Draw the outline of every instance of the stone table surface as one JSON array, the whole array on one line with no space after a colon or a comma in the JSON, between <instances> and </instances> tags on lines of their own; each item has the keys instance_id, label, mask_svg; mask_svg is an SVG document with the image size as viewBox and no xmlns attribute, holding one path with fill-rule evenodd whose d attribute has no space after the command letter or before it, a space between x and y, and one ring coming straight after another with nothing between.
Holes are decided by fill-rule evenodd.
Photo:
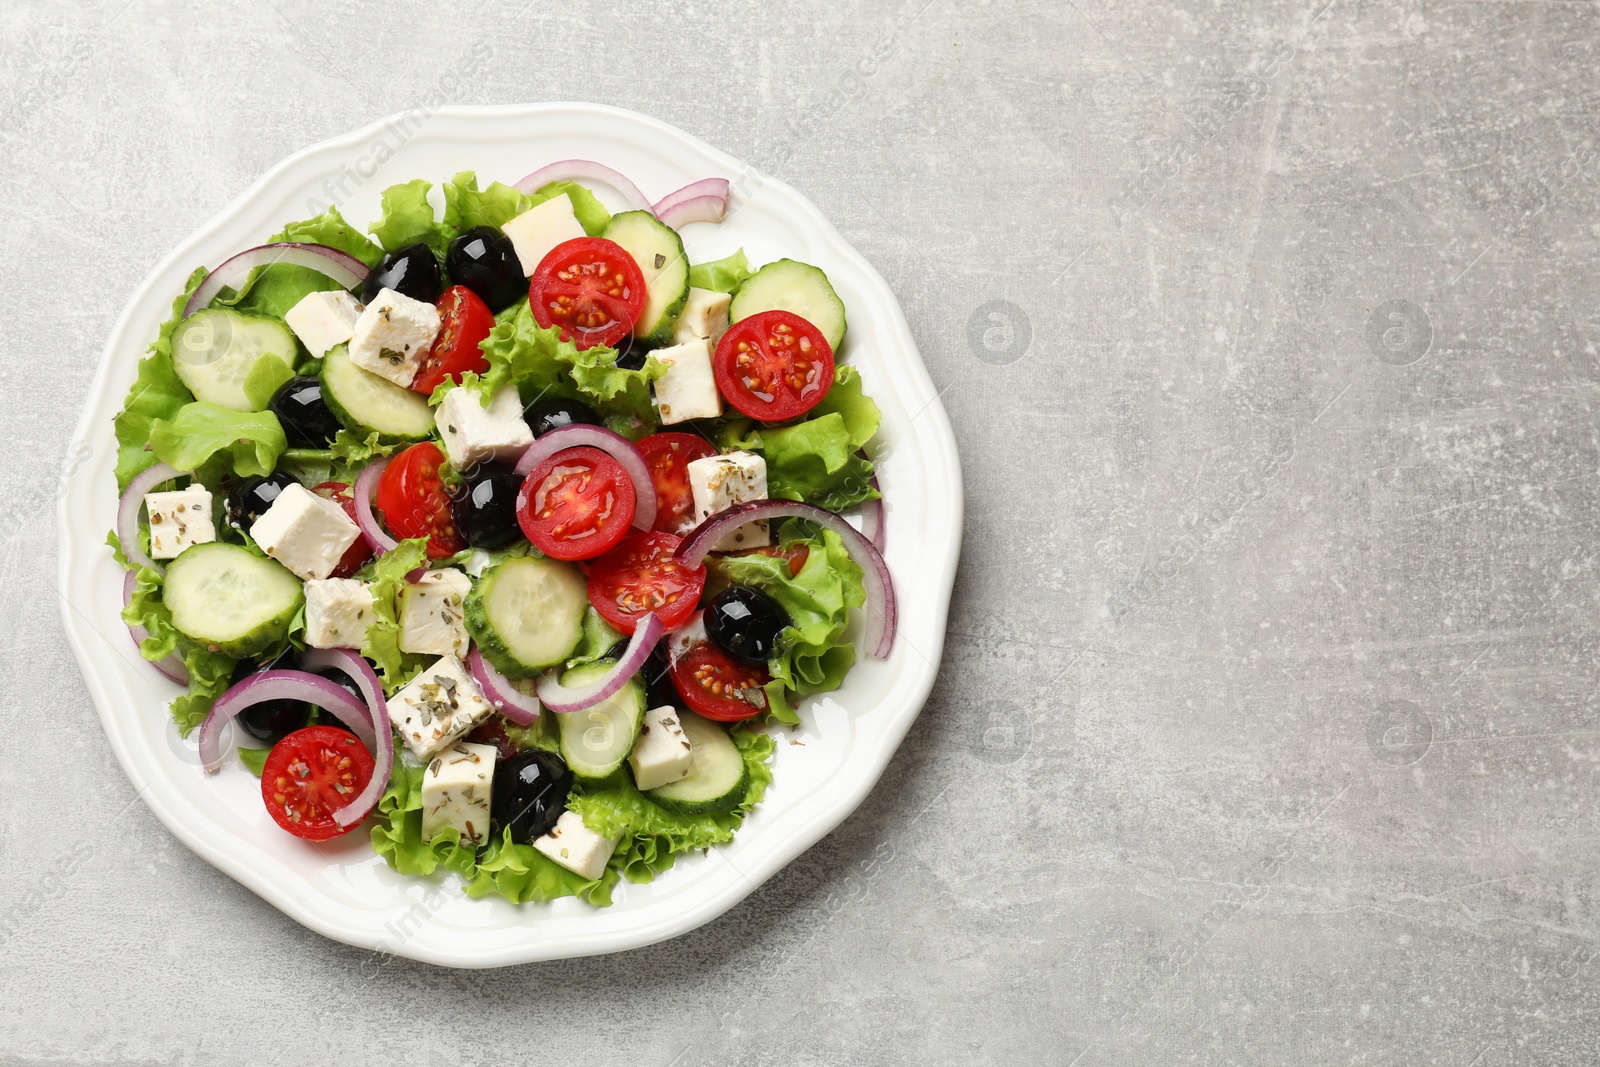
<instances>
[{"instance_id":1,"label":"stone table surface","mask_svg":"<svg viewBox=\"0 0 1600 1067\"><path fill-rule=\"evenodd\" d=\"M1597 219L1600 14L1592 3L1017 0L630 5L618 2L323 5L9 1L0 20L0 329L7 361L0 641L5 651L0 823L0 1061L9 1064L513 1063L728 1064L1593 1064L1600 1044L1600 726L1595 702L1600 482ZM123 303L151 266L287 153L426 100L440 84L457 104L588 98L653 114L793 183L831 217L897 291L959 439L968 495L964 550L939 685L881 782L849 821L721 919L672 943L610 957L469 973L398 961L365 975L362 953L311 934L183 848L138 802L107 747L59 624L52 494L102 343ZM490 54L464 82L449 67L476 41Z\"/></svg>"}]
</instances>

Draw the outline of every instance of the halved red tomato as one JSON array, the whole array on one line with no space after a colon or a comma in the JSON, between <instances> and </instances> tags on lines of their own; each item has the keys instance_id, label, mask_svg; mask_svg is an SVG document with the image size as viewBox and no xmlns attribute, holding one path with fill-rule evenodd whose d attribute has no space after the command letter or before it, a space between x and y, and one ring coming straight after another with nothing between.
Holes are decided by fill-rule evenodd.
<instances>
[{"instance_id":1,"label":"halved red tomato","mask_svg":"<svg viewBox=\"0 0 1600 1067\"><path fill-rule=\"evenodd\" d=\"M695 526L693 500L687 469L688 463L717 454L717 449L709 442L694 434L678 432L664 432L647 436L638 441L635 446L649 468L657 497L657 515L653 529L682 535Z\"/></svg>"},{"instance_id":2,"label":"halved red tomato","mask_svg":"<svg viewBox=\"0 0 1600 1067\"><path fill-rule=\"evenodd\" d=\"M615 548L592 562L587 582L588 597L598 613L616 629L632 635L641 616L652 611L669 631L681 624L694 612L705 584L706 569L703 565L690 568L672 556L682 539L664 531L631 530Z\"/></svg>"},{"instance_id":3,"label":"halved red tomato","mask_svg":"<svg viewBox=\"0 0 1600 1067\"><path fill-rule=\"evenodd\" d=\"M767 669L737 663L709 642L703 642L678 658L670 669L675 688L693 711L708 719L723 722L741 721L762 713L767 709L767 699L762 687L772 679Z\"/></svg>"},{"instance_id":4,"label":"halved red tomato","mask_svg":"<svg viewBox=\"0 0 1600 1067\"><path fill-rule=\"evenodd\" d=\"M261 777L261 792L268 811L281 828L293 835L309 841L325 841L344 834L360 825L359 821L345 828L338 825L332 813L352 801L370 782L376 761L366 746L348 731L330 726L314 726L292 732L276 743L266 758Z\"/></svg>"},{"instance_id":5,"label":"halved red tomato","mask_svg":"<svg viewBox=\"0 0 1600 1067\"><path fill-rule=\"evenodd\" d=\"M371 547L364 536L358 538L344 554L330 576L336 578L348 578L357 572L373 556ZM357 522L352 486L344 482L330 481L316 485L312 490L318 495L334 501L340 505L352 522Z\"/></svg>"},{"instance_id":6,"label":"halved red tomato","mask_svg":"<svg viewBox=\"0 0 1600 1067\"><path fill-rule=\"evenodd\" d=\"M410 388L428 395L448 378L459 383L464 372L470 371L481 374L488 370L488 361L479 348L493 327L493 315L485 302L466 286L455 285L446 290L439 299L436 306L441 319L441 327L430 350L421 363Z\"/></svg>"},{"instance_id":7,"label":"halved red tomato","mask_svg":"<svg viewBox=\"0 0 1600 1067\"><path fill-rule=\"evenodd\" d=\"M440 475L440 470L445 464L445 457L435 443L426 441L411 446L393 457L381 475L375 496L377 506L391 534L400 539L423 537L428 538L428 556L434 559L446 558L462 550L466 545L453 520L450 501Z\"/></svg>"},{"instance_id":8,"label":"halved red tomato","mask_svg":"<svg viewBox=\"0 0 1600 1067\"><path fill-rule=\"evenodd\" d=\"M516 503L519 524L531 543L547 556L562 560L590 559L604 554L617 545L630 528L636 506L633 484L617 460L598 448L582 447L559 451L533 468L523 482Z\"/></svg>"},{"instance_id":9,"label":"halved red tomato","mask_svg":"<svg viewBox=\"0 0 1600 1067\"><path fill-rule=\"evenodd\" d=\"M717 386L729 403L745 415L768 423L799 417L820 402L832 386L835 366L832 350L822 333L808 321L786 310L768 310L736 322L719 341L712 363Z\"/></svg>"},{"instance_id":10,"label":"halved red tomato","mask_svg":"<svg viewBox=\"0 0 1600 1067\"><path fill-rule=\"evenodd\" d=\"M585 237L562 242L545 255L531 275L529 291L530 310L541 328L559 327L562 339L571 341L580 350L597 345L613 345L631 333L648 297L643 276L632 256L618 244L602 238Z\"/></svg>"}]
</instances>

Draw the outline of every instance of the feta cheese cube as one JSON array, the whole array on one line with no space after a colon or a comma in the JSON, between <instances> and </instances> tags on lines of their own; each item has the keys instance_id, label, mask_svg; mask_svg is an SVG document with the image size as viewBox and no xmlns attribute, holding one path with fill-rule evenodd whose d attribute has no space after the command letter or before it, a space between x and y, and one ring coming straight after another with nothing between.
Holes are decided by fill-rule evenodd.
<instances>
[{"instance_id":1,"label":"feta cheese cube","mask_svg":"<svg viewBox=\"0 0 1600 1067\"><path fill-rule=\"evenodd\" d=\"M428 759L447 747L489 715L492 710L475 681L469 676L460 660L451 654L437 660L387 701L387 710L403 741L419 758Z\"/></svg>"},{"instance_id":2,"label":"feta cheese cube","mask_svg":"<svg viewBox=\"0 0 1600 1067\"><path fill-rule=\"evenodd\" d=\"M481 390L463 387L449 391L436 409L436 424L452 467L464 471L490 460L513 460L533 442L533 435L523 416L523 408L516 386L508 385L495 392L487 408L481 403Z\"/></svg>"},{"instance_id":3,"label":"feta cheese cube","mask_svg":"<svg viewBox=\"0 0 1600 1067\"><path fill-rule=\"evenodd\" d=\"M365 583L355 579L327 578L309 580L304 584L305 604L305 642L312 648L360 648L372 617L373 594Z\"/></svg>"},{"instance_id":4,"label":"feta cheese cube","mask_svg":"<svg viewBox=\"0 0 1600 1067\"><path fill-rule=\"evenodd\" d=\"M706 339L713 351L729 326L729 311L732 295L690 286L685 306L675 326L675 341L680 344L697 339Z\"/></svg>"},{"instance_id":5,"label":"feta cheese cube","mask_svg":"<svg viewBox=\"0 0 1600 1067\"><path fill-rule=\"evenodd\" d=\"M656 350L650 354L668 365L668 372L654 383L654 394L661 421L666 426L694 419L719 417L722 413L722 404L712 368L710 343L704 339L696 339L671 347Z\"/></svg>"},{"instance_id":6,"label":"feta cheese cube","mask_svg":"<svg viewBox=\"0 0 1600 1067\"><path fill-rule=\"evenodd\" d=\"M172 559L192 545L214 541L216 537L212 514L212 495L203 485L195 484L183 490L147 493L144 500L150 522L151 556L155 559Z\"/></svg>"},{"instance_id":7,"label":"feta cheese cube","mask_svg":"<svg viewBox=\"0 0 1600 1067\"><path fill-rule=\"evenodd\" d=\"M453 829L459 832L462 842L478 846L487 840L490 826L492 780L495 768L496 749L493 745L457 742L435 756L424 771L421 789L422 813L421 838L427 842L443 830Z\"/></svg>"},{"instance_id":8,"label":"feta cheese cube","mask_svg":"<svg viewBox=\"0 0 1600 1067\"><path fill-rule=\"evenodd\" d=\"M363 307L350 292L343 291L321 291L308 294L284 315L284 320L313 358L321 359L329 349L350 340Z\"/></svg>"},{"instance_id":9,"label":"feta cheese cube","mask_svg":"<svg viewBox=\"0 0 1600 1067\"><path fill-rule=\"evenodd\" d=\"M682 729L676 710L670 706L662 706L645 712L640 734L628 758L638 790L648 790L680 780L688 775L692 762L692 744Z\"/></svg>"},{"instance_id":10,"label":"feta cheese cube","mask_svg":"<svg viewBox=\"0 0 1600 1067\"><path fill-rule=\"evenodd\" d=\"M471 588L471 581L466 574L454 568L426 572L416 583L405 583L398 592L399 647L402 652L463 657L469 652L469 639L464 622L464 601Z\"/></svg>"},{"instance_id":11,"label":"feta cheese cube","mask_svg":"<svg viewBox=\"0 0 1600 1067\"><path fill-rule=\"evenodd\" d=\"M361 313L354 326L348 352L353 363L398 385L409 388L441 325L440 317L434 305L417 300L385 287Z\"/></svg>"},{"instance_id":12,"label":"feta cheese cube","mask_svg":"<svg viewBox=\"0 0 1600 1067\"><path fill-rule=\"evenodd\" d=\"M265 512L253 524L249 533L265 553L278 561L302 579L326 579L361 533L358 527L337 503L316 494L297 483L284 488Z\"/></svg>"},{"instance_id":13,"label":"feta cheese cube","mask_svg":"<svg viewBox=\"0 0 1600 1067\"><path fill-rule=\"evenodd\" d=\"M616 846L616 841L602 836L588 828L578 814L569 810L562 813L551 831L533 842L533 847L560 865L589 880L597 880L605 870L608 861Z\"/></svg>"},{"instance_id":14,"label":"feta cheese cube","mask_svg":"<svg viewBox=\"0 0 1600 1067\"><path fill-rule=\"evenodd\" d=\"M736 504L767 498L766 464L761 456L745 451L734 452L693 461L687 467L693 498L697 523ZM770 545L770 535L767 521L747 524L728 534L713 547L712 551L733 551Z\"/></svg>"},{"instance_id":15,"label":"feta cheese cube","mask_svg":"<svg viewBox=\"0 0 1600 1067\"><path fill-rule=\"evenodd\" d=\"M556 246L568 240L584 237L586 233L576 217L570 197L563 194L553 197L505 223L501 229L511 241L525 276L531 276L542 259Z\"/></svg>"}]
</instances>

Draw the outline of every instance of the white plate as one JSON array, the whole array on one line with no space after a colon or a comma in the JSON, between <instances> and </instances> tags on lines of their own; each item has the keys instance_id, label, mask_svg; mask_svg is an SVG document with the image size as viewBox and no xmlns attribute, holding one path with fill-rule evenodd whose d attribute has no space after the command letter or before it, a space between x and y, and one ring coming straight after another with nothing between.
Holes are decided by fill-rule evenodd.
<instances>
[{"instance_id":1,"label":"white plate","mask_svg":"<svg viewBox=\"0 0 1600 1067\"><path fill-rule=\"evenodd\" d=\"M675 128L641 115L592 104L457 108L393 118L299 152L277 166L161 263L138 289L113 330L76 437L60 507L60 575L66 631L116 756L150 810L192 850L312 930L350 944L449 966L486 967L625 950L684 934L724 912L845 819L867 795L923 705L937 672L961 538L962 490L954 439L899 305L883 279L805 197ZM508 183L550 161L577 157L613 165L656 199L692 180L713 176L735 179L739 202L725 223L687 226L683 236L693 262L719 257L743 246L755 265L788 256L822 266L847 305L850 331L840 359L858 366L884 417L877 448L887 515L887 556L900 596L900 635L890 659L858 662L841 690L803 705L803 727L779 740L772 788L731 844L685 859L649 885L620 884L609 909L569 900L523 906L465 897L457 877L401 878L371 853L361 832L346 842L312 847L277 830L260 801L257 781L232 757L215 778L200 773L191 742L179 740L165 707L178 690L139 659L119 618L121 573L103 542L115 512L113 419L136 375L136 366L194 265L213 265L334 201L354 222L374 221L384 186L420 177L439 182L464 168ZM601 200L620 206L610 189L599 189Z\"/></svg>"}]
</instances>

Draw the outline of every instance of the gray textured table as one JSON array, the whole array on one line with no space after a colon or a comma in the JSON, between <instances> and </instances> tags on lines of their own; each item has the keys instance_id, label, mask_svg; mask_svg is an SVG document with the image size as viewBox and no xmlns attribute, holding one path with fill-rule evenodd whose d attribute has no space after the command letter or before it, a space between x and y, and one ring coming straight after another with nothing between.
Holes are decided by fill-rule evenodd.
<instances>
[{"instance_id":1,"label":"gray textured table","mask_svg":"<svg viewBox=\"0 0 1600 1067\"><path fill-rule=\"evenodd\" d=\"M754 4L643 14L622 3L451 5L395 2L341 15L300 0L223 8L115 0L97 9L10 0L0 30L0 325L8 361L0 642L6 649L0 821L0 1060L9 1063L511 1063L1592 1064L1596 1058L1600 733L1595 704L1600 365L1596 281L1600 13L1583 3L1071 3ZM481 38L492 51L455 102L592 98L658 115L791 182L819 203L898 291L959 437L968 488L965 550L940 685L882 782L854 818L720 921L670 944L620 956L476 974L369 958L303 930L177 844L138 803L107 749L56 618L51 491L101 343L127 295L154 262L286 153L425 100L456 54Z\"/></svg>"}]
</instances>

